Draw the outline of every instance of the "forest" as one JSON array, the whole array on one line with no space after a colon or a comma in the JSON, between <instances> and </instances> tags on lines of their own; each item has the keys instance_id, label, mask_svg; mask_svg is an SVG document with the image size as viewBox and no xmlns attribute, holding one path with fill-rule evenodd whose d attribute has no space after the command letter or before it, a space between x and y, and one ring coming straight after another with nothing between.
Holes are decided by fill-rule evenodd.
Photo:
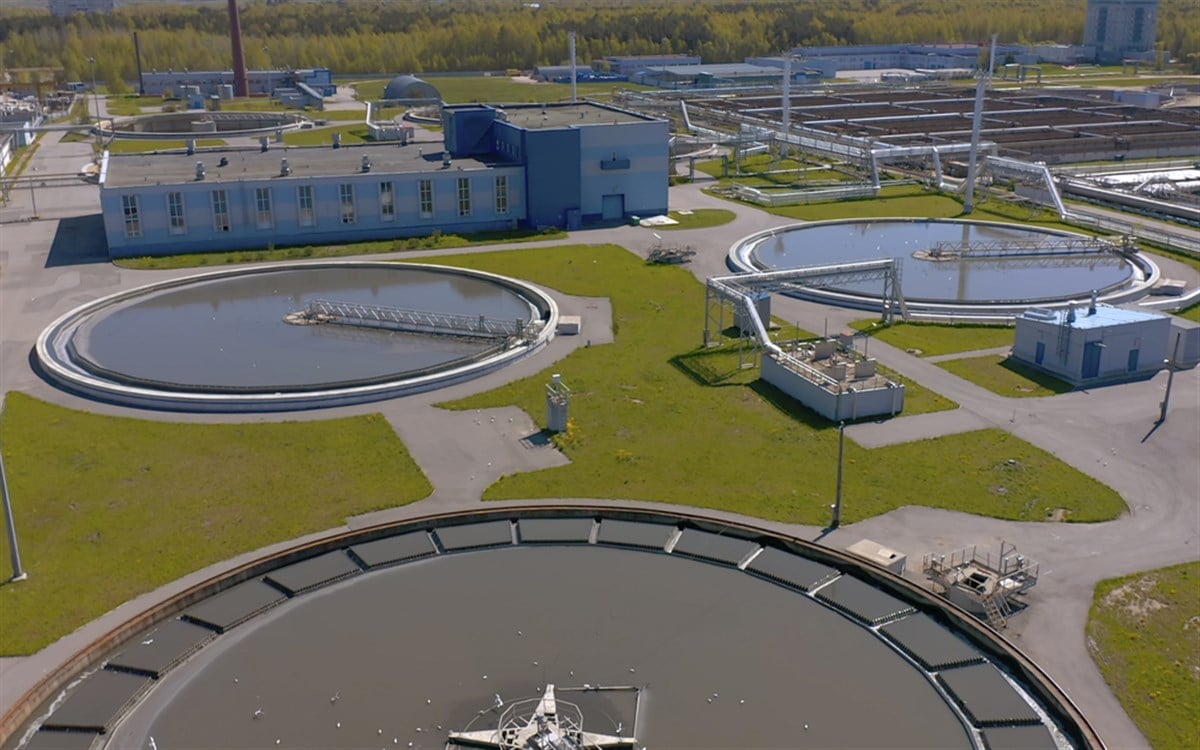
<instances>
[{"instance_id":1,"label":"forest","mask_svg":"<svg viewBox=\"0 0 1200 750\"><path fill-rule=\"evenodd\" d=\"M1024 43L1041 42L1080 43L1083 35L1086 0L644 0L595 2L584 0L422 2L418 0L339 0L335 2L273 1L242 2L241 19L248 65L252 68L331 67L337 75L351 75L518 69L565 62L568 32L577 31L579 63L607 55L690 53L712 63L739 61L748 56L773 54L789 47L904 42L979 42L997 33L1001 42ZM15 67L62 66L70 79L87 80L93 72L88 58L96 58L96 79L112 83L137 79L132 32L138 30L145 70L231 68L226 3L186 5L133 4L113 12L55 18L45 10L0 9L0 65ZM1195 0L1161 0L1158 27L1159 47L1200 73L1200 19Z\"/></svg>"}]
</instances>

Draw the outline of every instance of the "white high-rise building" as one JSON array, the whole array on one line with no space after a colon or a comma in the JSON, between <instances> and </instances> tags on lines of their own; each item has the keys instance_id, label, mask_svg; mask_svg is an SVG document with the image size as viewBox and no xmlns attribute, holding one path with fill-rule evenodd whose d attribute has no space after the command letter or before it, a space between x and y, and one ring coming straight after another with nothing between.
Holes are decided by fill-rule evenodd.
<instances>
[{"instance_id":1,"label":"white high-rise building","mask_svg":"<svg viewBox=\"0 0 1200 750\"><path fill-rule=\"evenodd\" d=\"M1088 0L1084 37L1084 45L1095 48L1097 62L1116 63L1130 58L1141 59L1150 56L1155 49L1159 1L1155 0Z\"/></svg>"}]
</instances>

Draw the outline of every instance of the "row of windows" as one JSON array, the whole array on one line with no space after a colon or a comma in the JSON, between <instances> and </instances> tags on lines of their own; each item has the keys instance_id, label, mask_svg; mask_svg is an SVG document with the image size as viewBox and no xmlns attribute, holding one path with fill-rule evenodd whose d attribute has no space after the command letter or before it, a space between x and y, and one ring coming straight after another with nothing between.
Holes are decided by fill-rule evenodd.
<instances>
[{"instance_id":1,"label":"row of windows","mask_svg":"<svg viewBox=\"0 0 1200 750\"><path fill-rule=\"evenodd\" d=\"M168 192L167 196L168 230L171 235L181 235L187 232L185 197L182 192ZM210 201L214 232L229 233L232 227L227 190L211 190ZM257 187L255 191L255 224L258 229L271 229L274 225L274 213L272 187ZM298 220L301 227L316 226L317 218L313 185L302 185L297 187ZM125 236L129 238L142 237L142 230L139 204L137 195L123 195L122 202ZM354 184L342 183L339 187L339 215L342 224L355 224L357 220ZM395 221L396 211L393 182L381 182L378 186L380 220L387 222ZM432 179L420 179L418 183L418 210L420 218L428 219L434 216L434 184ZM457 215L462 218L472 215L472 192L470 178L460 177L456 181ZM503 175L494 177L494 212L505 216L509 211L508 177Z\"/></svg>"}]
</instances>

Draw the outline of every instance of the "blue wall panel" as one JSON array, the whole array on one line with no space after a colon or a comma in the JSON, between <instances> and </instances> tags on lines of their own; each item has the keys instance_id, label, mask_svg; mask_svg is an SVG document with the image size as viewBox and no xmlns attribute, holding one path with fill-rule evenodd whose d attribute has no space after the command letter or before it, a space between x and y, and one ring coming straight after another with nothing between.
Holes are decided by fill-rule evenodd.
<instances>
[{"instance_id":1,"label":"blue wall panel","mask_svg":"<svg viewBox=\"0 0 1200 750\"><path fill-rule=\"evenodd\" d=\"M534 227L567 226L567 211L580 208L581 194L580 171L580 133L577 128L524 131L525 177L527 204L527 220Z\"/></svg>"},{"instance_id":2,"label":"blue wall panel","mask_svg":"<svg viewBox=\"0 0 1200 750\"><path fill-rule=\"evenodd\" d=\"M496 110L490 107L478 107L448 108L443 110L444 143L451 156L457 158L487 154L493 151L493 140L491 136L491 127L496 117Z\"/></svg>"}]
</instances>

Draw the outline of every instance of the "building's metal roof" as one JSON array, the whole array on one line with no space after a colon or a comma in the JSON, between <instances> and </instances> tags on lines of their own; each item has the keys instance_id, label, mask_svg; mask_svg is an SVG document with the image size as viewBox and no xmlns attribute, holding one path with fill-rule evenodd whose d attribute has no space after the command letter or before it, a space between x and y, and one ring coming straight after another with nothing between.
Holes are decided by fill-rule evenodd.
<instances>
[{"instance_id":1,"label":"building's metal roof","mask_svg":"<svg viewBox=\"0 0 1200 750\"><path fill-rule=\"evenodd\" d=\"M330 146L314 147L288 147L275 143L265 152L258 149L199 150L189 157L182 149L168 153L110 154L105 186L111 188L125 188L139 185L195 183L197 161L205 164L205 182L214 183L247 180L277 179L283 181L301 181L314 178L376 174L431 172L443 172L442 145L426 143L401 146L393 144L352 145L335 149ZM482 169L498 163L471 158L456 158L451 163L450 170ZM368 156L371 167L369 174L362 171L362 158ZM290 175L281 175L281 161L287 158ZM219 166L222 156L228 161L227 166Z\"/></svg>"},{"instance_id":2,"label":"building's metal roof","mask_svg":"<svg viewBox=\"0 0 1200 750\"><path fill-rule=\"evenodd\" d=\"M1094 314L1089 314L1089 307L1086 302L1075 306L1075 320L1070 323L1071 327L1079 329L1092 329L1137 323L1167 317L1160 313L1116 307L1100 303L1096 305ZM1032 308L1021 315L1024 319L1061 325L1069 313L1066 309L1049 310L1045 308Z\"/></svg>"},{"instance_id":3,"label":"building's metal roof","mask_svg":"<svg viewBox=\"0 0 1200 750\"><path fill-rule=\"evenodd\" d=\"M636 113L586 102L572 104L530 105L497 105L497 109L502 110L508 122L519 127L532 130L536 129L555 128L592 125L607 125L651 121L655 119Z\"/></svg>"}]
</instances>

